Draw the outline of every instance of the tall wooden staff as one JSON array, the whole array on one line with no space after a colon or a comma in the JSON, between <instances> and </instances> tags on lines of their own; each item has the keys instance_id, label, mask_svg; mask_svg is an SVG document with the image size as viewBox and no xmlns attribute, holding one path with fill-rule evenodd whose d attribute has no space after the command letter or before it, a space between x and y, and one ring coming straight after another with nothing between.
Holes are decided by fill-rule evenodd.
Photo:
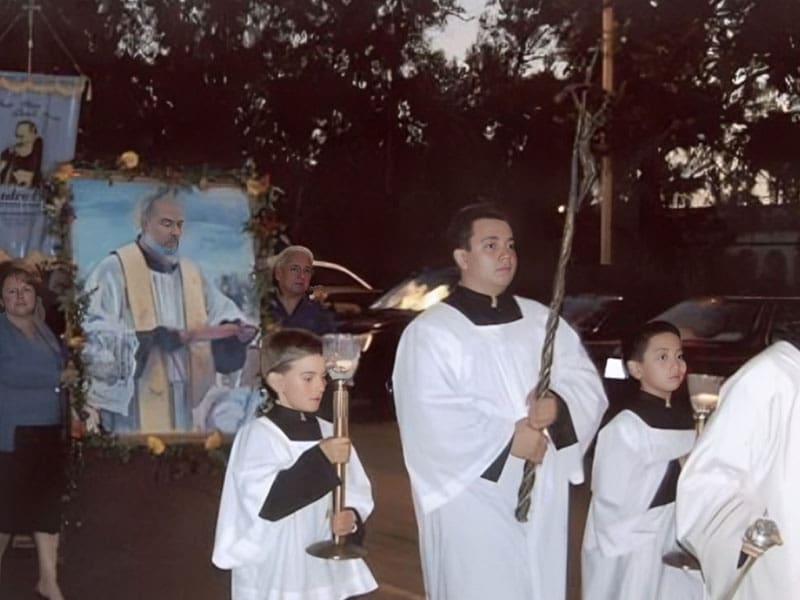
<instances>
[{"instance_id":1,"label":"tall wooden staff","mask_svg":"<svg viewBox=\"0 0 800 600\"><path fill-rule=\"evenodd\" d=\"M569 94L577 111L577 121L572 150L569 195L558 263L554 278L552 299L550 304L545 336L541 357L539 376L535 395L537 399L542 396L549 390L555 337L565 291L566 272L571 254L575 223L575 215L582 202L591 192L597 177L596 165L591 152L591 144L597 132L604 124L608 101L607 96L598 111L592 115L588 107L588 97L598 52L595 52L586 70L584 83L567 87L558 97L557 101ZM519 522L527 522L531 501L531 496L536 474L536 464L526 460L523 475L518 494L518 504L514 514ZM534 408L530 405L529 412Z\"/></svg>"}]
</instances>

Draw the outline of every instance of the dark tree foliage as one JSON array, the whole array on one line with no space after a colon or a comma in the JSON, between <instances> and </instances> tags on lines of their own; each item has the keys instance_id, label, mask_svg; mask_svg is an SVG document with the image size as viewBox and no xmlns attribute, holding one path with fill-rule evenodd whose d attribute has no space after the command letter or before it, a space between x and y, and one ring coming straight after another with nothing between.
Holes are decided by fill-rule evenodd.
<instances>
[{"instance_id":1,"label":"dark tree foliage","mask_svg":"<svg viewBox=\"0 0 800 600\"><path fill-rule=\"evenodd\" d=\"M312 245L322 256L351 262L383 285L418 264L448 260L438 234L454 207L479 198L491 198L506 206L522 225L519 235L523 253L537 261L554 247L561 225L557 209L567 198L569 160L575 116L562 90L583 80L600 40L601 0L487 0L478 41L459 65L431 49L425 36L459 10L456 0L38 0L32 67L38 72L75 73L78 67L92 79L92 101L83 104L78 145L78 161L109 165L122 150L138 150L146 165L238 168L247 158L287 191L283 209L294 239ZM800 70L800 4L795 0L614 0L616 18L615 89L602 152L612 152L622 224L636 234L663 227L663 207L697 200L699 190L713 203L752 204L751 190L758 174L767 174L772 195L781 202L800 202ZM27 30L22 0L0 1L0 69L25 70ZM595 245L594 207L580 217L592 226L578 242ZM600 70L596 64L596 100L601 103Z\"/></svg>"}]
</instances>

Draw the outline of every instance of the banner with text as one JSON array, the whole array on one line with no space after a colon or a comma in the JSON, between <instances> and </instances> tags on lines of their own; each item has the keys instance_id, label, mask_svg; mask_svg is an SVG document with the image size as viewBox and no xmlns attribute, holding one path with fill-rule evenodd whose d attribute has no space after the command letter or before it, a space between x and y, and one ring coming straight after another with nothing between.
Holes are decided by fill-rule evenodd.
<instances>
[{"instance_id":1,"label":"banner with text","mask_svg":"<svg viewBox=\"0 0 800 600\"><path fill-rule=\"evenodd\" d=\"M43 212L43 197L39 189L43 180L56 164L74 159L81 99L86 80L78 76L58 76L0 71L0 260L6 257L21 258L39 253L52 254L54 241L49 234L47 221Z\"/></svg>"}]
</instances>

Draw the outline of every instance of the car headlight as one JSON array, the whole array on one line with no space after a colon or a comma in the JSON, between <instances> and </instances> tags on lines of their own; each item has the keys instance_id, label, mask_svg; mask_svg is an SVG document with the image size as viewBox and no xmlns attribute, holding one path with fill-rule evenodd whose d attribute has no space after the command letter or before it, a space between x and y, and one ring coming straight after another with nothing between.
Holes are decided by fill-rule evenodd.
<instances>
[{"instance_id":1,"label":"car headlight","mask_svg":"<svg viewBox=\"0 0 800 600\"><path fill-rule=\"evenodd\" d=\"M361 337L362 353L367 352L371 345L373 337L372 333L361 334L360 339Z\"/></svg>"}]
</instances>

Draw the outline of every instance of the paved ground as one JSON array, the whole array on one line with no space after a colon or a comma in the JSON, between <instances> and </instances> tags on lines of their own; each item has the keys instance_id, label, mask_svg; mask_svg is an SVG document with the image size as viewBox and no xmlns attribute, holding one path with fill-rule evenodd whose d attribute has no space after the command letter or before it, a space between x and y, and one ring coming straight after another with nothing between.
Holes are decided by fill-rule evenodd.
<instances>
[{"instance_id":1,"label":"paved ground","mask_svg":"<svg viewBox=\"0 0 800 600\"><path fill-rule=\"evenodd\" d=\"M203 459L196 470L169 480L156 474L154 458L139 452L126 464L89 454L79 496L71 506L62 546L61 583L68 600L222 600L229 597L229 574L210 565L210 555L222 472ZM368 526L368 561L382 587L369 600L423 599L423 589L417 549L416 532L408 482L402 463L395 423L352 424L350 431L375 488L376 510ZM35 556L31 550L9 550L3 564L0 600L29 600L36 576ZM586 485L573 489L573 523L570 529L572 565L579 546L587 500ZM570 600L579 600L579 575L576 568L569 569Z\"/></svg>"}]
</instances>

